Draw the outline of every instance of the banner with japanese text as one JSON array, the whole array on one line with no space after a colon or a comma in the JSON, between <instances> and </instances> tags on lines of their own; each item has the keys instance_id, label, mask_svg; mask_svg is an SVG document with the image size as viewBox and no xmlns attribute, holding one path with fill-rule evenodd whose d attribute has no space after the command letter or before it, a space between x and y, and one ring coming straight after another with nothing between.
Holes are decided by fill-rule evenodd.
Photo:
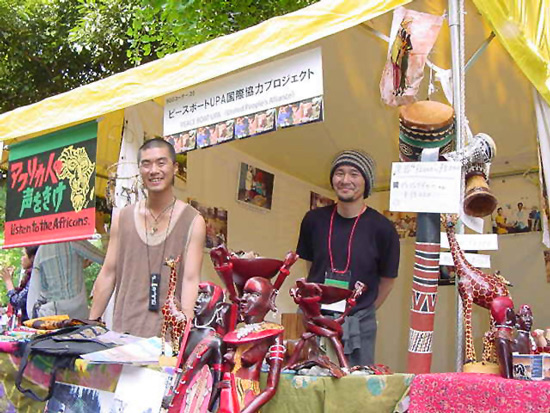
<instances>
[{"instance_id":1,"label":"banner with japanese text","mask_svg":"<svg viewBox=\"0 0 550 413\"><path fill-rule=\"evenodd\" d=\"M4 248L17 247L89 238L93 235L95 227L95 191L97 123L94 121L15 144L10 146Z\"/></svg>"},{"instance_id":2,"label":"banner with japanese text","mask_svg":"<svg viewBox=\"0 0 550 413\"><path fill-rule=\"evenodd\" d=\"M176 146L177 153L234 139L239 139L279 128L321 120L320 102L323 94L323 77L321 48L317 47L285 58L280 59L213 80L168 96L165 101L164 114L164 137ZM214 137L212 142L202 136L205 132ZM258 116L248 119L251 114ZM183 141L178 145L178 139Z\"/></svg>"}]
</instances>

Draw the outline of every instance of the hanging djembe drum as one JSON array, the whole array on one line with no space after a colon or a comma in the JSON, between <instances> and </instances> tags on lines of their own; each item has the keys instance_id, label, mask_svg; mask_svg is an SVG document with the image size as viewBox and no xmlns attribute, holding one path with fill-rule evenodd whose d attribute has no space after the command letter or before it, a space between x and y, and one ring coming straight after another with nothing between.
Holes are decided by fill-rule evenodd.
<instances>
[{"instance_id":1,"label":"hanging djembe drum","mask_svg":"<svg viewBox=\"0 0 550 413\"><path fill-rule=\"evenodd\" d=\"M432 342L439 273L440 237L440 215L435 213L418 213L413 277L408 354L408 372L417 374L430 373L432 353ZM400 161L421 161L422 150L438 148L440 154L452 151L455 133L454 111L452 107L438 102L430 101L421 101L400 108L400 128L399 139Z\"/></svg>"},{"instance_id":2,"label":"hanging djembe drum","mask_svg":"<svg viewBox=\"0 0 550 413\"><path fill-rule=\"evenodd\" d=\"M439 153L442 154L452 151L455 133L454 110L452 107L435 101L420 101L400 108L400 114L399 118L400 122L399 145L400 161L419 161L423 150L427 148L439 148Z\"/></svg>"},{"instance_id":3,"label":"hanging djembe drum","mask_svg":"<svg viewBox=\"0 0 550 413\"><path fill-rule=\"evenodd\" d=\"M462 163L465 173L466 185L465 183L464 210L468 215L476 217L484 217L490 215L495 209L497 205L497 200L491 191L488 184L490 164L496 153L496 146L492 138L488 135L483 133L479 133L472 138L463 150L445 154L446 160L458 161Z\"/></svg>"}]
</instances>

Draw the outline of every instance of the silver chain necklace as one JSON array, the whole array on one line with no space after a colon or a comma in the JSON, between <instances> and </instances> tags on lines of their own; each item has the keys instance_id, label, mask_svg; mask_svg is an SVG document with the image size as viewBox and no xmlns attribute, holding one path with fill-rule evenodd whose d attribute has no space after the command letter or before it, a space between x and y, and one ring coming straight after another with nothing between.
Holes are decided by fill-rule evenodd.
<instances>
[{"instance_id":1,"label":"silver chain necklace","mask_svg":"<svg viewBox=\"0 0 550 413\"><path fill-rule=\"evenodd\" d=\"M152 225L150 230L150 234L153 235L158 231L158 222L167 210L171 207L173 208L175 204L176 199L175 195L174 197L171 203L170 203L161 211L157 217L155 217L147 203L147 201L145 205L147 210L153 219L154 223ZM147 233L147 226L145 229ZM147 225L147 220L146 222L146 227Z\"/></svg>"}]
</instances>

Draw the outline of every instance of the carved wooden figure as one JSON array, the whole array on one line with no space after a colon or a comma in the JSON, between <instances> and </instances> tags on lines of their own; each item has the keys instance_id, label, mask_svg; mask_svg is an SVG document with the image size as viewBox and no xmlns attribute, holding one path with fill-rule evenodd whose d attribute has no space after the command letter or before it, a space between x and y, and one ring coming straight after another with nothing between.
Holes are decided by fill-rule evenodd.
<instances>
[{"instance_id":1,"label":"carved wooden figure","mask_svg":"<svg viewBox=\"0 0 550 413\"><path fill-rule=\"evenodd\" d=\"M514 342L514 350L522 354L526 354L535 353L537 350L537 346L531 334L531 332L533 321L533 316L532 311L529 305L522 305L519 310L516 316L517 322L516 328L517 330L517 336Z\"/></svg>"},{"instance_id":2,"label":"carved wooden figure","mask_svg":"<svg viewBox=\"0 0 550 413\"><path fill-rule=\"evenodd\" d=\"M476 268L468 262L456 239L455 228L457 215L442 215L442 219L446 220L446 231L457 276L458 288L459 294L462 300L465 335L465 362L476 362L475 350L473 342L472 327L472 309L473 303L489 310L492 302L496 297L506 296L510 296L507 286L511 285L506 279L497 272L493 274L487 274ZM493 318L490 325L494 325Z\"/></svg>"},{"instance_id":3,"label":"carved wooden figure","mask_svg":"<svg viewBox=\"0 0 550 413\"><path fill-rule=\"evenodd\" d=\"M218 384L221 378L222 370L222 359L225 348L222 337L226 332L226 314L229 304L224 303L224 294L222 288L212 282L201 282L199 286L199 291L194 310L194 322L184 349L182 349L183 355L174 382L173 388L163 402L164 407L168 409L169 413L178 413L182 411L204 412L208 410L213 412L219 393Z\"/></svg>"},{"instance_id":4,"label":"carved wooden figure","mask_svg":"<svg viewBox=\"0 0 550 413\"><path fill-rule=\"evenodd\" d=\"M492 319L495 320L494 337L494 342L496 349L496 354L498 362L500 375L505 378L513 378L513 360L512 355L514 344L514 333L516 322L516 317L512 300L506 296L501 297L496 297L491 303L490 308Z\"/></svg>"},{"instance_id":5,"label":"carved wooden figure","mask_svg":"<svg viewBox=\"0 0 550 413\"><path fill-rule=\"evenodd\" d=\"M259 277L271 279L277 275L273 286L274 290L278 291L288 276L292 265L297 261L298 257L296 253L291 251L287 253L284 261L276 259L263 257L251 258L241 258L231 253L224 244L211 249L210 254L215 270L223 282L227 290L229 299L233 304L231 308L229 317L230 321L229 330L236 328L239 301L242 294L245 283L252 277Z\"/></svg>"},{"instance_id":6,"label":"carved wooden figure","mask_svg":"<svg viewBox=\"0 0 550 413\"><path fill-rule=\"evenodd\" d=\"M275 310L275 290L271 284L266 278L258 277L252 277L245 283L242 296L239 303L239 313L245 324L224 336L224 342L229 346L224 358L224 376L221 383L220 406L218 413L251 413L256 412L274 396L277 388L284 357L285 350L282 339L283 328L281 325L264 321L265 315L271 310ZM265 358L269 366L266 387L262 390L259 385L260 371Z\"/></svg>"},{"instance_id":7,"label":"carved wooden figure","mask_svg":"<svg viewBox=\"0 0 550 413\"><path fill-rule=\"evenodd\" d=\"M165 263L170 269L170 274L167 298L161 310L163 317L163 321L161 329L161 354L165 355L165 346L166 334L170 331L172 350L173 348L173 354L177 354L179 351L180 343L183 337L185 328L187 323L187 316L183 313L181 304L175 296L177 277L177 265L182 257L178 256L177 258L170 258L165 261Z\"/></svg>"},{"instance_id":8,"label":"carved wooden figure","mask_svg":"<svg viewBox=\"0 0 550 413\"><path fill-rule=\"evenodd\" d=\"M349 364L344 354L344 350L341 340L343 332L342 327L345 318L356 304L356 300L366 289L365 285L361 282L357 282L353 291L347 289L315 283L306 282L303 278L296 281L296 287L290 290L290 294L298 305L304 314L306 331L302 336L291 358L288 362L288 367L292 367L296 362L298 357L305 342L317 336L329 338L336 352L341 367L349 369ZM338 318L334 319L321 315L321 304L329 304L343 299L347 299L346 309Z\"/></svg>"}]
</instances>

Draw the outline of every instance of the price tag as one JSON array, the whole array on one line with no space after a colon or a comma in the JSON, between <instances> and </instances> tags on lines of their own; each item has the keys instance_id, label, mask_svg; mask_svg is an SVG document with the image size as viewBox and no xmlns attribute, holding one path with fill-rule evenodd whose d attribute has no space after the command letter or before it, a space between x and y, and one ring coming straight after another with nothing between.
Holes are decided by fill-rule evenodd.
<instances>
[{"instance_id":1,"label":"price tag","mask_svg":"<svg viewBox=\"0 0 550 413\"><path fill-rule=\"evenodd\" d=\"M488 255L481 254L465 253L465 257L468 262L472 265L477 268L490 268L491 266L490 256ZM440 255L440 265L451 266L455 266L450 252L442 252Z\"/></svg>"},{"instance_id":2,"label":"price tag","mask_svg":"<svg viewBox=\"0 0 550 413\"><path fill-rule=\"evenodd\" d=\"M462 250L467 251L490 250L498 250L498 239L497 234L456 234L456 238L459 245ZM448 239L446 233L442 232L440 244L441 248L450 249Z\"/></svg>"},{"instance_id":3,"label":"price tag","mask_svg":"<svg viewBox=\"0 0 550 413\"><path fill-rule=\"evenodd\" d=\"M458 213L460 209L461 173L462 165L458 162L397 162L392 164L390 199L390 211L403 212L446 213Z\"/></svg>"}]
</instances>

